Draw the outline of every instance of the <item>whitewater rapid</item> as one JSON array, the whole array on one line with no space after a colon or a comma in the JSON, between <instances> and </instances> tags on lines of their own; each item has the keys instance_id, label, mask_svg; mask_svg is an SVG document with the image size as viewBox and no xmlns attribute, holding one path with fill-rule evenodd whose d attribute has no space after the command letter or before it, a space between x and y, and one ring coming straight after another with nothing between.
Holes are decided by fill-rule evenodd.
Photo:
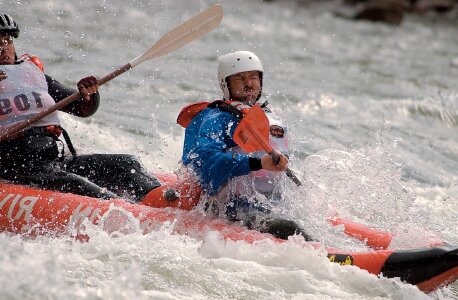
<instances>
[{"instance_id":1,"label":"whitewater rapid","mask_svg":"<svg viewBox=\"0 0 458 300\"><path fill-rule=\"evenodd\" d=\"M305 183L299 190L285 178L286 200L276 212L295 219L328 246L352 250L368 250L364 245L343 235L340 228L331 228L324 219L334 213L396 234L392 247L404 249L420 247L435 238L458 246L458 100L458 23L453 20L408 15L401 27L393 27L382 24L349 21L334 17L329 4L300 5L289 1L268 2L234 0L222 2L225 12L221 26L203 38L169 55L145 63L100 88L102 100L98 113L87 119L79 119L63 114L61 118L79 153L130 153L139 156L149 170L171 172L178 169L184 131L176 122L177 114L184 105L199 100L212 100L222 96L216 81L216 60L219 55L234 50L252 50L265 64L264 95L290 127L292 153L291 166ZM395 279L378 278L354 267L342 267L328 262L323 250L305 250L291 242L280 246L267 242L252 246L242 242L222 242L217 233L209 232L203 240L172 234L170 225L149 234L110 234L97 227L88 226L89 242L81 243L66 237L29 239L0 233L1 256L0 299L210 299L458 299L458 286L447 287L428 295ZM216 2L203 0L173 1L93 1L2 1L2 11L12 15L20 24L21 36L15 43L18 54L34 53L43 60L46 73L69 86L88 74L103 76L146 51L168 30Z\"/></svg>"}]
</instances>

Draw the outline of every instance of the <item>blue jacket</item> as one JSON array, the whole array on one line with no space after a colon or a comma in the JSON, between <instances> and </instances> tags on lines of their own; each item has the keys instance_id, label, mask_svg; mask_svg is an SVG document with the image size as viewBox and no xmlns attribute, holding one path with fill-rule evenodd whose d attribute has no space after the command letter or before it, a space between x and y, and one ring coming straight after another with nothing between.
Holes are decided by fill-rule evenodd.
<instances>
[{"instance_id":1,"label":"blue jacket","mask_svg":"<svg viewBox=\"0 0 458 300\"><path fill-rule=\"evenodd\" d=\"M196 173L203 189L211 196L215 195L220 187L230 179L236 176L246 175L250 173L249 160L249 156L236 153L229 150L236 145L232 138L239 121L235 115L217 108L207 108L199 113L191 122L185 131L184 150L183 148L182 162L186 165L190 165Z\"/></svg>"}]
</instances>

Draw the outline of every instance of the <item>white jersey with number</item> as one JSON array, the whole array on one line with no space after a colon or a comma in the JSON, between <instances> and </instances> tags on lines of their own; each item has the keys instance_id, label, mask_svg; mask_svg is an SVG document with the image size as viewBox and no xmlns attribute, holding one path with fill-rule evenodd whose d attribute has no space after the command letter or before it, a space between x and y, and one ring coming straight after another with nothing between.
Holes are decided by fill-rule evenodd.
<instances>
[{"instance_id":1,"label":"white jersey with number","mask_svg":"<svg viewBox=\"0 0 458 300\"><path fill-rule=\"evenodd\" d=\"M248 175L235 177L229 181L231 194L248 196L253 193L253 190L264 194L273 192L277 186L282 175L282 172L275 172L262 169L257 171L252 172ZM270 131L270 144L274 150L277 150L285 155L289 155L289 148L287 134L287 128L275 114L270 111L266 111L266 115L269 121ZM246 154L240 147L234 147L230 151ZM256 152L251 155L259 158L266 154L266 152Z\"/></svg>"},{"instance_id":2,"label":"white jersey with number","mask_svg":"<svg viewBox=\"0 0 458 300\"><path fill-rule=\"evenodd\" d=\"M55 104L54 99L48 94L48 87L45 76L35 64L26 61L19 64L9 65L0 65L0 70L6 74L7 78L0 81L0 131L6 128L16 124L37 114L49 107ZM33 124L32 127L38 127L52 125L61 125L56 111Z\"/></svg>"}]
</instances>

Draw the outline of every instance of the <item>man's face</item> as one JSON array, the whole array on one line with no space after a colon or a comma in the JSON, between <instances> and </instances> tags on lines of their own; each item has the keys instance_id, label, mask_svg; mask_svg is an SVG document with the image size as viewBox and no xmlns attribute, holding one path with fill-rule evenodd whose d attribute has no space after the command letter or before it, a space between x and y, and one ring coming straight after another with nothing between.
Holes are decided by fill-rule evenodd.
<instances>
[{"instance_id":1,"label":"man's face","mask_svg":"<svg viewBox=\"0 0 458 300\"><path fill-rule=\"evenodd\" d=\"M14 63L15 59L15 50L13 42L13 37L6 35L2 35L4 36L0 36L0 65L9 65Z\"/></svg>"},{"instance_id":2,"label":"man's face","mask_svg":"<svg viewBox=\"0 0 458 300\"><path fill-rule=\"evenodd\" d=\"M231 101L232 100L240 101L246 104L253 105L256 101L261 91L261 82L260 75L258 71L249 71L245 72L242 72L229 76L227 80L231 97Z\"/></svg>"}]
</instances>

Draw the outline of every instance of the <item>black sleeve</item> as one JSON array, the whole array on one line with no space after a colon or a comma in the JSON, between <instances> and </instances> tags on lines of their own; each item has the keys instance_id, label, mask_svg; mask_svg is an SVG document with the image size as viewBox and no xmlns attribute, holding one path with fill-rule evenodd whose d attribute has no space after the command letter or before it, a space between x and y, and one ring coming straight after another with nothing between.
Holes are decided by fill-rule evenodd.
<instances>
[{"instance_id":1,"label":"black sleeve","mask_svg":"<svg viewBox=\"0 0 458 300\"><path fill-rule=\"evenodd\" d=\"M94 114L97 110L99 106L100 100L100 96L98 92L91 96L91 101L85 101L81 98L73 102L61 109L62 111L81 117L88 117ZM48 86L48 91L51 96L55 101L56 103L64 99L69 96L78 91L77 89L73 89L65 86L51 77L45 74L45 76Z\"/></svg>"},{"instance_id":2,"label":"black sleeve","mask_svg":"<svg viewBox=\"0 0 458 300\"><path fill-rule=\"evenodd\" d=\"M257 158L249 157L249 163L250 171L257 171L262 169L261 159L259 158Z\"/></svg>"}]
</instances>

